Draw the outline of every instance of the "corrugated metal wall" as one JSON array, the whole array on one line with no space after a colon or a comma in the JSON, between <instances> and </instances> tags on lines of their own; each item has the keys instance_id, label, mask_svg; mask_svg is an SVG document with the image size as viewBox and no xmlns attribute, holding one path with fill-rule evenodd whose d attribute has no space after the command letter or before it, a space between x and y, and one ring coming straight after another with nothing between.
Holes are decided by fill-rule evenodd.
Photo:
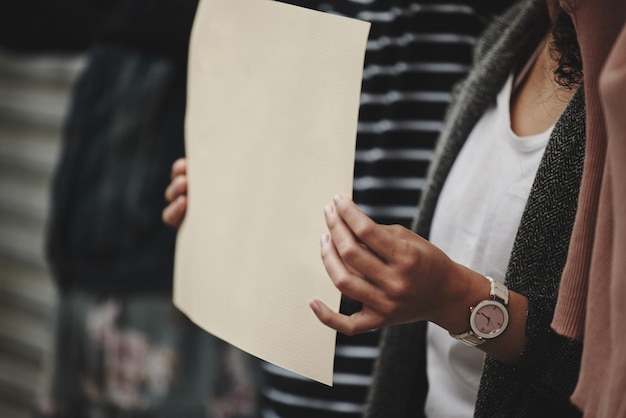
<instances>
[{"instance_id":1,"label":"corrugated metal wall","mask_svg":"<svg viewBox=\"0 0 626 418\"><path fill-rule=\"evenodd\" d=\"M43 240L48 208L48 190L60 143L60 131L68 101L69 90L83 63L80 57L70 57L31 55L16 55L0 50L0 417L29 417L28 411L43 381L44 369L43 365L51 344L51 317L56 295L44 261Z\"/></svg>"}]
</instances>

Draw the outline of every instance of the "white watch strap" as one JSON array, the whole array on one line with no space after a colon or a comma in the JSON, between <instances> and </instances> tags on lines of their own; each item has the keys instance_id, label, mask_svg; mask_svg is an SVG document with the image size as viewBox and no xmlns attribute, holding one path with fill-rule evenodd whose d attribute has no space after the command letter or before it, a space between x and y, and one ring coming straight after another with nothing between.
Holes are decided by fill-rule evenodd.
<instances>
[{"instance_id":1,"label":"white watch strap","mask_svg":"<svg viewBox=\"0 0 626 418\"><path fill-rule=\"evenodd\" d=\"M496 281L492 278L488 276L485 277L489 280L491 284L490 297L491 299L498 300L506 306L508 303L509 295L509 291L507 287L503 284Z\"/></svg>"}]
</instances>

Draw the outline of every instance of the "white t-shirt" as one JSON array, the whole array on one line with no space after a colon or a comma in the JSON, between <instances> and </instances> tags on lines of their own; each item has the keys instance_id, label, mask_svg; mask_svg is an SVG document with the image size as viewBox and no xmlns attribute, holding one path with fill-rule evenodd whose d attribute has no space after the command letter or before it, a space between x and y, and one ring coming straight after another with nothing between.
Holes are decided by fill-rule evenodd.
<instances>
[{"instance_id":1,"label":"white t-shirt","mask_svg":"<svg viewBox=\"0 0 626 418\"><path fill-rule=\"evenodd\" d=\"M512 86L511 76L497 97L496 106L487 111L474 128L458 156L443 187L434 216L431 230L430 241L441 249L453 260L498 281L503 282L512 247L528 196L552 129L537 135L520 137L511 131L509 105ZM474 409L484 358L483 352L476 348L467 346L451 337L447 331L433 324L429 324L427 335L427 370L429 386L426 402L426 415L430 418L473 417Z\"/></svg>"}]
</instances>

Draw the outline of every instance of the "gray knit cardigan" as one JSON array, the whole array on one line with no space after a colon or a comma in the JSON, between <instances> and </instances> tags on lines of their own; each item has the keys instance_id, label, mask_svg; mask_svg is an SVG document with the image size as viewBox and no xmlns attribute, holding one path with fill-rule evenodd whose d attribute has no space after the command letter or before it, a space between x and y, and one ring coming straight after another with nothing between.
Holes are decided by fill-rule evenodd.
<instances>
[{"instance_id":1,"label":"gray knit cardigan","mask_svg":"<svg viewBox=\"0 0 626 418\"><path fill-rule=\"evenodd\" d=\"M584 157L585 121L583 88L579 88L553 130L537 173L518 231L505 279L509 288L527 297L529 304L526 332L528 343L519 361L513 365L506 365L487 355L482 375L475 413L476 417L567 417L581 415L568 401L576 383L582 349L580 343L558 336L550 328L576 210ZM414 227L415 232L428 239L434 211L445 180L455 159L472 129L488 107L495 103L495 99L509 75L527 61L547 31L549 20L544 0L522 0L487 29L476 48L474 70L455 92L455 100L448 113L445 126L439 141L436 158L431 167L427 186ZM394 418L423 416L423 405L428 386L425 371L425 331L427 324L422 322L388 328L384 332L365 417Z\"/></svg>"}]
</instances>

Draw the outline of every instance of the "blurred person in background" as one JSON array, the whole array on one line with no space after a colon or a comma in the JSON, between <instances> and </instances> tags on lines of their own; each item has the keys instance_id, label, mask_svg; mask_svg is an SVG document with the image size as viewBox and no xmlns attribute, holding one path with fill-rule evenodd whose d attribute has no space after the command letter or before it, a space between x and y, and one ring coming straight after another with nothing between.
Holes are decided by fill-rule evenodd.
<instances>
[{"instance_id":1,"label":"blurred person in background","mask_svg":"<svg viewBox=\"0 0 626 418\"><path fill-rule=\"evenodd\" d=\"M11 50L30 52L82 52L87 62L75 85L63 132L63 142L52 188L52 201L47 238L47 255L59 293L51 378L37 414L47 417L256 417L257 405L255 373L256 361L193 325L171 302L175 232L162 223L163 191L169 180L169 166L184 153L183 131L185 108L187 46L197 0L56 1L12 1L0 8L0 45Z\"/></svg>"},{"instance_id":2,"label":"blurred person in background","mask_svg":"<svg viewBox=\"0 0 626 418\"><path fill-rule=\"evenodd\" d=\"M478 36L494 15L506 9L513 1L452 0L448 1L373 0L365 2L354 0L296 0L289 3L372 22L365 59L358 130L353 195L360 208L379 223L410 226L422 189L435 144L441 130L443 117L450 100L452 86L468 74L472 50ZM302 418L315 417L340 418L356 418L362 415L375 361L377 357L380 332L373 331L350 337L338 333L334 368L334 386L329 387L267 363L263 363L262 412L264 417ZM183 158L172 167L173 179L166 198L172 203L164 212L164 220L175 227L181 224L186 209L186 162ZM358 311L361 305L344 298L340 310L346 314Z\"/></svg>"}]
</instances>

